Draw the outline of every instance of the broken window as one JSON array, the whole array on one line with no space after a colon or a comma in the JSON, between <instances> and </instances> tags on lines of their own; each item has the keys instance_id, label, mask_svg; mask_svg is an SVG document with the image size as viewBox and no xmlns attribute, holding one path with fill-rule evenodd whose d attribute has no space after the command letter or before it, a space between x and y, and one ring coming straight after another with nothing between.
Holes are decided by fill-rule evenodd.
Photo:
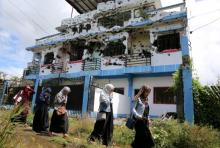
<instances>
[{"instance_id":1,"label":"broken window","mask_svg":"<svg viewBox=\"0 0 220 148\"><path fill-rule=\"evenodd\" d=\"M107 45L107 46L104 51L104 56L114 56L123 55L125 52L126 47L123 43L122 41L111 41L113 42L109 42Z\"/></svg>"},{"instance_id":2,"label":"broken window","mask_svg":"<svg viewBox=\"0 0 220 148\"><path fill-rule=\"evenodd\" d=\"M54 59L54 53L52 52L47 53L44 57L44 64L52 64Z\"/></svg>"},{"instance_id":3,"label":"broken window","mask_svg":"<svg viewBox=\"0 0 220 148\"><path fill-rule=\"evenodd\" d=\"M153 5L149 6L145 6L141 8L137 9L134 10L134 18L138 18L141 17L145 19L147 19L151 16L149 16L150 14L148 12L155 9L155 6Z\"/></svg>"},{"instance_id":4,"label":"broken window","mask_svg":"<svg viewBox=\"0 0 220 148\"><path fill-rule=\"evenodd\" d=\"M175 104L174 94L172 90L168 87L154 87L154 97L153 101L154 100L153 102L156 104Z\"/></svg>"},{"instance_id":5,"label":"broken window","mask_svg":"<svg viewBox=\"0 0 220 148\"><path fill-rule=\"evenodd\" d=\"M175 34L170 34L162 35L158 36L157 40L154 41L153 45L157 47L157 51L160 52L164 52L168 51L166 52L173 50L179 50L180 48L180 37L179 33L173 33Z\"/></svg>"},{"instance_id":6,"label":"broken window","mask_svg":"<svg viewBox=\"0 0 220 148\"><path fill-rule=\"evenodd\" d=\"M114 92L119 94L124 95L124 88L116 88L115 87Z\"/></svg>"},{"instance_id":7,"label":"broken window","mask_svg":"<svg viewBox=\"0 0 220 148\"><path fill-rule=\"evenodd\" d=\"M74 61L81 60L83 55L83 52L86 47L85 42L84 40L79 40L75 42L71 42L71 46L70 57L70 61Z\"/></svg>"},{"instance_id":8,"label":"broken window","mask_svg":"<svg viewBox=\"0 0 220 148\"><path fill-rule=\"evenodd\" d=\"M124 22L129 20L131 17L131 11L125 11L127 12L122 12L114 14L115 15L108 16L101 18L98 20L98 24L101 26L104 26L106 28L111 28L115 26L122 26L120 27L124 26Z\"/></svg>"}]
</instances>

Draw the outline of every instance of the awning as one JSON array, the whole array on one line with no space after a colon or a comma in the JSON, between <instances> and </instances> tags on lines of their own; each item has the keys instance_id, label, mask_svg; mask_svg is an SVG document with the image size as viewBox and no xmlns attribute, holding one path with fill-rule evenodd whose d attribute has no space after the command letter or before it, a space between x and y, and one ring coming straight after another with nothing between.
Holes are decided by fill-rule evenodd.
<instances>
[{"instance_id":1,"label":"awning","mask_svg":"<svg viewBox=\"0 0 220 148\"><path fill-rule=\"evenodd\" d=\"M80 14L88 12L94 10L98 9L97 8L98 3L102 2L113 1L115 0L66 0L71 6L77 10Z\"/></svg>"}]
</instances>

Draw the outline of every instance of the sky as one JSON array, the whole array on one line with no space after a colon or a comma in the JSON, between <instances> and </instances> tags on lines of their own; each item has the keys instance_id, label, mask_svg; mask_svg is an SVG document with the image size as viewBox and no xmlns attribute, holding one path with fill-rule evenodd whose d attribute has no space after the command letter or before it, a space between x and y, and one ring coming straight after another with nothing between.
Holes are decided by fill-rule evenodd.
<instances>
[{"instance_id":1,"label":"sky","mask_svg":"<svg viewBox=\"0 0 220 148\"><path fill-rule=\"evenodd\" d=\"M10 75L16 75L21 76L28 62L30 62L32 58L31 52L26 51L25 48L35 45L35 39L52 34L57 33L54 27L60 26L62 19L69 18L71 14L71 6L63 0L0 0L0 70ZM202 84L210 84L215 83L220 75L220 18L220 9L219 0L186 0L188 9L189 25L189 30L194 32L190 36L192 56L193 59L194 71L199 78ZM162 0L162 5L165 6L181 2L183 0ZM78 15L74 9L73 16ZM200 28L201 26L205 27Z\"/></svg>"}]
</instances>

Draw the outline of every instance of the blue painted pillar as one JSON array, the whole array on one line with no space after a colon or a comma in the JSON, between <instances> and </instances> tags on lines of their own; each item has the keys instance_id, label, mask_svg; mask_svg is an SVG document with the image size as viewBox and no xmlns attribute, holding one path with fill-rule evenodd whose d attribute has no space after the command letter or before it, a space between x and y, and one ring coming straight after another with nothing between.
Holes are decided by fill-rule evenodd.
<instances>
[{"instance_id":1,"label":"blue painted pillar","mask_svg":"<svg viewBox=\"0 0 220 148\"><path fill-rule=\"evenodd\" d=\"M34 109L34 108L36 100L38 88L40 79L38 77L35 81L34 92L35 90L35 92L32 99L32 107L31 108L33 113Z\"/></svg>"},{"instance_id":2,"label":"blue painted pillar","mask_svg":"<svg viewBox=\"0 0 220 148\"><path fill-rule=\"evenodd\" d=\"M192 72L190 64L190 60L189 47L188 37L184 35L182 35L181 38L181 45L183 60L182 68L183 84L183 88L184 106L184 117L186 121L192 124L194 123L194 105L193 101L192 84Z\"/></svg>"},{"instance_id":3,"label":"blue painted pillar","mask_svg":"<svg viewBox=\"0 0 220 148\"><path fill-rule=\"evenodd\" d=\"M82 106L82 114L86 114L87 112L88 101L89 93L90 85L90 81L91 77L89 76L85 76L84 83L83 99Z\"/></svg>"},{"instance_id":4,"label":"blue painted pillar","mask_svg":"<svg viewBox=\"0 0 220 148\"><path fill-rule=\"evenodd\" d=\"M128 96L130 100L130 110L132 106L131 107L132 103L133 102L131 102L134 96L133 82L133 77L134 76L130 75L128 77Z\"/></svg>"},{"instance_id":5,"label":"blue painted pillar","mask_svg":"<svg viewBox=\"0 0 220 148\"><path fill-rule=\"evenodd\" d=\"M0 97L1 101L0 99L0 105L2 105L3 101L6 91L7 88L9 84L9 81L7 80L5 80L3 85L2 96L0 96L1 98Z\"/></svg>"}]
</instances>

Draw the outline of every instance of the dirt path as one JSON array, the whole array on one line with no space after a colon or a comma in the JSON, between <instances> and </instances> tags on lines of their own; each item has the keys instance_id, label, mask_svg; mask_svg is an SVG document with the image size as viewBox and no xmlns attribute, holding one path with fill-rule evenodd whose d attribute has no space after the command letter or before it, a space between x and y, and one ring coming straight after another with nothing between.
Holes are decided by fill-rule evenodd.
<instances>
[{"instance_id":1,"label":"dirt path","mask_svg":"<svg viewBox=\"0 0 220 148\"><path fill-rule=\"evenodd\" d=\"M40 134L38 134L32 131L31 127L24 127L24 125L19 124L17 125L16 126L16 140L18 141L18 145L17 143L16 148L57 148L62 147L62 146L52 142L50 137L46 135Z\"/></svg>"}]
</instances>

